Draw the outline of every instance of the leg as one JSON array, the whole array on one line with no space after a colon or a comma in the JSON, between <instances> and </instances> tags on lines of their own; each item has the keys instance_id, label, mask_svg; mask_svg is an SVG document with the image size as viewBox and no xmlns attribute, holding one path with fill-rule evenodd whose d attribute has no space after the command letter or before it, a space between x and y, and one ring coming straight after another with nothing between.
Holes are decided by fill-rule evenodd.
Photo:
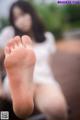
<instances>
[{"instance_id":1,"label":"leg","mask_svg":"<svg viewBox=\"0 0 80 120\"><path fill-rule=\"evenodd\" d=\"M31 42L30 38L27 36L23 36L21 39L18 35L17 37L13 38L8 44L5 49L5 60L4 62L6 70L9 80L10 89L11 95L13 106L13 107L15 114L19 116L20 117L25 117L30 114L31 114L34 108L33 97L34 88L32 83L33 73L35 61L35 55L32 49Z\"/></svg>"},{"instance_id":2,"label":"leg","mask_svg":"<svg viewBox=\"0 0 80 120\"><path fill-rule=\"evenodd\" d=\"M6 99L0 99L0 111L8 111L9 113L9 119L7 120L24 120L19 118L14 114L12 107L11 101L10 101ZM0 118L0 120L1 120L1 119Z\"/></svg>"},{"instance_id":3,"label":"leg","mask_svg":"<svg viewBox=\"0 0 80 120\"><path fill-rule=\"evenodd\" d=\"M37 85L35 93L35 104L39 110L49 117L53 120L66 120L67 118L67 107L65 99L62 93L60 87L55 84L56 85L52 84L54 85L50 84L45 84L47 85Z\"/></svg>"}]
</instances>

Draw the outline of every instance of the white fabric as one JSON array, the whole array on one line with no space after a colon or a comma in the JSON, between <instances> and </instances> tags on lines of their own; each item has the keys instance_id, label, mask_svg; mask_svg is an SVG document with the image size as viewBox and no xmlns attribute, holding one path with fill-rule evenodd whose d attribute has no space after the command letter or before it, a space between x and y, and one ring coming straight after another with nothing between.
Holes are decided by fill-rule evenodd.
<instances>
[{"instance_id":1,"label":"white fabric","mask_svg":"<svg viewBox=\"0 0 80 120\"><path fill-rule=\"evenodd\" d=\"M55 83L55 84L57 83L55 79L54 79L48 63L49 56L50 54L55 52L56 50L55 41L54 37L50 32L46 32L45 34L46 40L45 42L41 43L38 44L38 43L33 47L34 53L35 51L36 59L37 59L34 71L34 74L33 79L34 83L44 84L47 83L45 84L52 83L50 84ZM3 31L0 38L0 47L3 47L3 49L6 45L9 39L13 37L14 35L14 29L12 27L8 27L4 30ZM4 81L4 90L5 92L9 92L9 84L7 76L6 77Z\"/></svg>"},{"instance_id":2,"label":"white fabric","mask_svg":"<svg viewBox=\"0 0 80 120\"><path fill-rule=\"evenodd\" d=\"M10 90L8 77L6 76L4 80L3 87L3 92L8 98L12 98L10 96Z\"/></svg>"},{"instance_id":3,"label":"white fabric","mask_svg":"<svg viewBox=\"0 0 80 120\"><path fill-rule=\"evenodd\" d=\"M54 83L52 82L56 80L54 79L50 68L50 67L48 63L49 62L48 59L49 61L49 56L50 54L55 52L56 50L55 41L53 36L50 32L46 32L45 34L46 40L44 43L42 43L35 45L34 50L36 57L37 61L36 59L36 63L34 71L34 75L33 79L34 77L34 82L37 83Z\"/></svg>"},{"instance_id":4,"label":"white fabric","mask_svg":"<svg viewBox=\"0 0 80 120\"><path fill-rule=\"evenodd\" d=\"M5 27L7 28L3 29L0 35L0 48L4 48L9 40L10 39L14 36L14 31L13 27L9 26L10 27Z\"/></svg>"}]
</instances>

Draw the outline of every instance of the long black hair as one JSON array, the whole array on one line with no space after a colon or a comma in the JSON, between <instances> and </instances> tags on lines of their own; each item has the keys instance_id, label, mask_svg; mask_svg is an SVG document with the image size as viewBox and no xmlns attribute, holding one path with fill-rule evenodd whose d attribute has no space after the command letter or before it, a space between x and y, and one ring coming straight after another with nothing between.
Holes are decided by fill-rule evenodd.
<instances>
[{"instance_id":1,"label":"long black hair","mask_svg":"<svg viewBox=\"0 0 80 120\"><path fill-rule=\"evenodd\" d=\"M12 4L14 5L11 6L10 13L10 22L12 26L13 26L15 31L15 35L20 35L21 36L25 34L26 33L24 33L17 28L14 23L13 10L15 6L16 8L16 6L20 8L24 13L27 13L31 15L32 19L32 28L35 39L35 42L39 42L38 43L46 41L45 40L45 35L44 37L45 29L45 28L41 20L37 14L33 7L30 3L23 0L24 1L18 1Z\"/></svg>"}]
</instances>

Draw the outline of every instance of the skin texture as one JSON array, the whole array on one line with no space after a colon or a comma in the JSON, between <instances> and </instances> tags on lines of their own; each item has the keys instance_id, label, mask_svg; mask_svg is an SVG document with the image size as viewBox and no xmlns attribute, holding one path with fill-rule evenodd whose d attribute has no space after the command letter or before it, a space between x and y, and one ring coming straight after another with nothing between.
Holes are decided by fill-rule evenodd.
<instances>
[{"instance_id":1,"label":"skin texture","mask_svg":"<svg viewBox=\"0 0 80 120\"><path fill-rule=\"evenodd\" d=\"M32 113L34 107L33 98L33 88L31 80L32 81L33 72L35 61L35 56L32 50L31 45L31 41L29 37L27 36L23 36L21 40L19 36L18 36L16 37L10 41L5 49L5 60L4 62L5 66L9 79L11 94L12 99L13 103L13 108L16 114L18 115L18 114L24 117L25 117L26 113L28 115ZM20 107L21 105L21 109Z\"/></svg>"},{"instance_id":2,"label":"skin texture","mask_svg":"<svg viewBox=\"0 0 80 120\"><path fill-rule=\"evenodd\" d=\"M4 62L6 70L9 80L11 95L12 100L13 104L13 108L16 115L20 117L24 118L32 113L34 108L34 104L38 109L46 115L50 117L52 120L54 117L54 120L66 120L67 118L67 107L65 99L63 94L60 88L56 82L53 82L53 84L42 84L38 85L33 83L33 76L34 68L36 61L35 53L33 52L31 40L28 36L22 36L21 39L18 35L17 37L15 37L9 41L5 49L5 60Z\"/></svg>"}]
</instances>

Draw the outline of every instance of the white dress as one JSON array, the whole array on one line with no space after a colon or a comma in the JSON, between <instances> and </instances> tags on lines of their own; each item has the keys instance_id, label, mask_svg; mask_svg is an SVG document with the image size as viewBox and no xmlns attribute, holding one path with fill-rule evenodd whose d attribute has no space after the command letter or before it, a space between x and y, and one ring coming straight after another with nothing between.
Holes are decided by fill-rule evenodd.
<instances>
[{"instance_id":1,"label":"white dress","mask_svg":"<svg viewBox=\"0 0 80 120\"><path fill-rule=\"evenodd\" d=\"M52 74L49 64L48 65L49 56L51 53L55 53L56 49L55 41L54 36L49 32L47 32L45 33L46 41L42 43L37 43L33 49L35 53L36 57L36 63L34 71L33 80L34 83L39 84L49 84L49 83L53 84L57 85L55 84L59 85L58 84L53 75ZM8 40L14 36L14 29L11 27L7 27L2 33L0 39L0 47L3 47L4 48L8 41ZM3 87L4 85L4 93L5 91L7 95L9 92L9 84L7 76L6 75L4 82Z\"/></svg>"}]
</instances>

